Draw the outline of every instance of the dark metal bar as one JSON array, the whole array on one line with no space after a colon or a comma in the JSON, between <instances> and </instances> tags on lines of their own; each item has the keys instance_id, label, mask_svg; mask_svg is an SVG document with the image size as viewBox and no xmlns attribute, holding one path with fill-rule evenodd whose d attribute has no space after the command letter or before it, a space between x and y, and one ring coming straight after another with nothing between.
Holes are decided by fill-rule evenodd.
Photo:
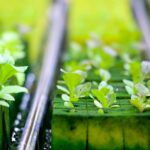
<instances>
[{"instance_id":1,"label":"dark metal bar","mask_svg":"<svg viewBox=\"0 0 150 150\"><path fill-rule=\"evenodd\" d=\"M67 0L55 0L54 5L52 10L51 27L50 32L48 35L48 39L46 47L45 55L44 55L42 67L40 76L39 80L35 94L33 101L33 102L25 127L20 143L18 150L34 150L35 148L36 142L43 117L49 97L48 96L52 89L53 83L54 85L54 80L57 66L59 61L59 57L61 53L61 46L64 36L66 23L67 17L67 8L68 4Z\"/></svg>"},{"instance_id":2,"label":"dark metal bar","mask_svg":"<svg viewBox=\"0 0 150 150\"><path fill-rule=\"evenodd\" d=\"M133 12L140 28L142 32L145 43L147 48L146 51L148 59L150 59L150 23L149 16L147 12L146 5L146 0L132 0L132 6Z\"/></svg>"}]
</instances>

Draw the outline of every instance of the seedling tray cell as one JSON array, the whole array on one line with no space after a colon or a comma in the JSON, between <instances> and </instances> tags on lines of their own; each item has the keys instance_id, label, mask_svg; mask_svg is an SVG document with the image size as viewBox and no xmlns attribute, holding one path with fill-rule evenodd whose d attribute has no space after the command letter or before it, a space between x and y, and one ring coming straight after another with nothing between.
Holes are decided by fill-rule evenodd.
<instances>
[{"instance_id":1,"label":"seedling tray cell","mask_svg":"<svg viewBox=\"0 0 150 150\"><path fill-rule=\"evenodd\" d=\"M102 114L100 114L99 115L98 110L94 105L93 101L89 99L87 102L88 118L88 148L91 150L98 150L100 149L105 150L109 150L111 146L111 149L113 150L117 150L123 149L123 139L122 132L121 119L122 118L117 115L121 112L120 108L114 108L110 109L106 108L102 110L106 113Z\"/></svg>"},{"instance_id":2,"label":"seedling tray cell","mask_svg":"<svg viewBox=\"0 0 150 150\"><path fill-rule=\"evenodd\" d=\"M86 101L84 100L76 103L75 106L75 112L74 110L70 110L64 107L63 100L59 98L55 98L54 101L54 106L52 114L52 144L53 150L67 150L65 149L78 150L76 149L85 150L86 148L87 130L87 118Z\"/></svg>"},{"instance_id":3,"label":"seedling tray cell","mask_svg":"<svg viewBox=\"0 0 150 150\"><path fill-rule=\"evenodd\" d=\"M125 149L130 150L149 150L150 146L150 117L148 116L144 116L147 114L143 113L141 117L140 114L136 116L128 116L124 117L123 122L124 139L124 144Z\"/></svg>"},{"instance_id":4,"label":"seedling tray cell","mask_svg":"<svg viewBox=\"0 0 150 150\"><path fill-rule=\"evenodd\" d=\"M123 149L123 139L122 132L121 121L119 117L101 116L93 116L91 111L90 113L89 111L88 124L88 148L91 150L100 150L98 149L106 150L110 150L111 147L111 150L118 150ZM95 114L96 112L96 111L92 113Z\"/></svg>"},{"instance_id":5,"label":"seedling tray cell","mask_svg":"<svg viewBox=\"0 0 150 150\"><path fill-rule=\"evenodd\" d=\"M149 118L150 113L148 112L139 113L137 109L132 106L129 101L129 99L119 99L117 103L121 106L118 108L112 108L104 109L102 110L106 113L102 114L98 113L98 110L94 105L92 100L87 100L88 120L88 146L90 150L100 150L98 149L106 150L113 149L118 150L116 149L137 150L148 150L150 146L150 116Z\"/></svg>"}]
</instances>

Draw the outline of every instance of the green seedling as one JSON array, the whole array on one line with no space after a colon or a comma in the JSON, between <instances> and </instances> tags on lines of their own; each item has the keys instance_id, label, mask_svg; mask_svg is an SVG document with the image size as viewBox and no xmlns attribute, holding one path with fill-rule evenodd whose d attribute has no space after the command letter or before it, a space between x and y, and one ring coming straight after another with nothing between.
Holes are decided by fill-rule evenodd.
<instances>
[{"instance_id":1,"label":"green seedling","mask_svg":"<svg viewBox=\"0 0 150 150\"><path fill-rule=\"evenodd\" d=\"M80 98L84 98L82 97L88 96L91 88L91 83L87 82L89 83L84 83L86 77L86 73L82 71L78 70L77 71L71 72L66 72L62 71L64 72L63 77L64 82L65 86L57 85L57 88L63 92L62 96L61 96L64 101L64 105L67 107L72 108L74 107L73 102L77 102L79 99Z\"/></svg>"},{"instance_id":2,"label":"green seedling","mask_svg":"<svg viewBox=\"0 0 150 150\"><path fill-rule=\"evenodd\" d=\"M116 102L116 95L114 91L112 86L108 85L107 82L103 81L99 84L98 89L94 89L93 88L91 97L94 101L94 104L100 109L98 110L100 113L104 113L103 108L107 108L118 107L120 106L116 104L117 100Z\"/></svg>"},{"instance_id":3,"label":"green seedling","mask_svg":"<svg viewBox=\"0 0 150 150\"><path fill-rule=\"evenodd\" d=\"M146 111L144 110L150 109L150 104L148 99L146 98L150 95L150 91L148 87L143 84L145 83L136 83L136 85L133 81L127 80L123 80L124 84L125 84L125 88L128 93L131 97L130 103L134 106L141 112Z\"/></svg>"},{"instance_id":4,"label":"green seedling","mask_svg":"<svg viewBox=\"0 0 150 150\"><path fill-rule=\"evenodd\" d=\"M150 62L146 61L144 61L141 63L137 61L130 61L129 66L128 68L131 75L133 81L127 80L123 80L124 84L125 84L125 88L129 95L131 95L131 101L130 99L131 104L137 108L140 112L142 112L146 110L149 110L150 108L148 96L150 96L150 88L149 83L150 83L149 79L150 71Z\"/></svg>"},{"instance_id":5,"label":"green seedling","mask_svg":"<svg viewBox=\"0 0 150 150\"><path fill-rule=\"evenodd\" d=\"M144 77L143 73L142 72L142 67L140 62L138 61L131 61L131 59L130 58L124 58L129 60L126 60L126 61L124 66L128 74L131 75L132 79L134 83L141 83L143 81ZM126 55L125 55L126 57L128 56Z\"/></svg>"},{"instance_id":6,"label":"green seedling","mask_svg":"<svg viewBox=\"0 0 150 150\"><path fill-rule=\"evenodd\" d=\"M130 103L134 106L141 112L148 110L150 110L150 100L148 100L144 97L143 97L132 95L131 98Z\"/></svg>"}]
</instances>

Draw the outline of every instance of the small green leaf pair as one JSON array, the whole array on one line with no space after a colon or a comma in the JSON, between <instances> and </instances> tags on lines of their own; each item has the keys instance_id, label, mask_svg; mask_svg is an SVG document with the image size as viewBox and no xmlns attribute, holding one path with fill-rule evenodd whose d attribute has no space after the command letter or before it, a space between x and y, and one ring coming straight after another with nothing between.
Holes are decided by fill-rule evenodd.
<instances>
[{"instance_id":1,"label":"small green leaf pair","mask_svg":"<svg viewBox=\"0 0 150 150\"><path fill-rule=\"evenodd\" d=\"M150 110L150 101L145 98L146 97L141 97L133 95L131 97L130 103L135 107L141 112L148 110Z\"/></svg>"},{"instance_id":2,"label":"small green leaf pair","mask_svg":"<svg viewBox=\"0 0 150 150\"><path fill-rule=\"evenodd\" d=\"M28 68L26 66L24 67L17 67L12 64L6 63L2 64L0 64L0 84L4 84L7 80L13 76L15 76L19 79L20 76L18 76L24 74L24 71ZM23 80L22 78L21 80Z\"/></svg>"},{"instance_id":3,"label":"small green leaf pair","mask_svg":"<svg viewBox=\"0 0 150 150\"><path fill-rule=\"evenodd\" d=\"M7 64L0 64L0 72L1 76L0 81L0 103L1 101L0 105L7 106L9 106L9 103L5 102L8 101L15 101L14 97L10 94L13 94L23 92L27 92L27 89L18 85L10 85L10 83L9 79L15 76L21 75L25 73L23 72L28 68L26 67L17 67L11 64L5 63ZM24 76L21 78L20 79L20 84L22 84L21 82L24 82ZM7 103L7 105L5 104Z\"/></svg>"},{"instance_id":4,"label":"small green leaf pair","mask_svg":"<svg viewBox=\"0 0 150 150\"><path fill-rule=\"evenodd\" d=\"M94 100L94 104L99 108L99 112L101 113L105 113L103 112L103 108L119 107L119 105L116 105L116 95L114 91L112 86L108 85L107 82L103 81L99 84L98 89L93 89L92 91L92 95L90 95L93 100Z\"/></svg>"},{"instance_id":5,"label":"small green leaf pair","mask_svg":"<svg viewBox=\"0 0 150 150\"><path fill-rule=\"evenodd\" d=\"M9 105L10 104L5 101L15 101L14 97L10 94L15 94L23 92L27 93L28 91L26 88L15 85L11 85L13 86L2 86L1 90L0 91L0 96L1 102L0 100L0 105L7 106L8 107Z\"/></svg>"},{"instance_id":6,"label":"small green leaf pair","mask_svg":"<svg viewBox=\"0 0 150 150\"><path fill-rule=\"evenodd\" d=\"M24 75L24 73L27 68L28 67L17 67L10 63L9 64L6 60L6 63L4 63L0 64L0 99L1 103L0 105L3 105L7 103L8 104L4 106L9 106L9 103L5 102L8 101L15 101L14 97L11 94L23 92L27 92L27 89L23 87L16 85L10 85L11 81L9 81L12 77L16 77L17 78L19 82L17 82L21 85L24 81L24 76L21 77L21 75Z\"/></svg>"},{"instance_id":7,"label":"small green leaf pair","mask_svg":"<svg viewBox=\"0 0 150 150\"><path fill-rule=\"evenodd\" d=\"M62 99L64 100L64 104L66 107L73 108L73 106L72 102L77 102L79 99L80 98L87 96L88 96L89 93L91 88L91 83L83 83L86 77L86 73L82 71L79 70L72 72L65 72L64 70L63 80L64 78L64 83L66 87L58 85L57 88L66 94L62 94Z\"/></svg>"}]
</instances>

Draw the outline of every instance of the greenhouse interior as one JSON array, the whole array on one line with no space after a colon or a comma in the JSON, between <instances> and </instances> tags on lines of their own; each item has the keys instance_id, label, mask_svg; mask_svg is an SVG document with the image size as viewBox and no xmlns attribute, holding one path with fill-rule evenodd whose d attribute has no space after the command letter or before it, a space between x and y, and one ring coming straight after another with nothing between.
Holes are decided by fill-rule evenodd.
<instances>
[{"instance_id":1,"label":"greenhouse interior","mask_svg":"<svg viewBox=\"0 0 150 150\"><path fill-rule=\"evenodd\" d=\"M0 150L150 150L150 0L20 0L1 0L0 11Z\"/></svg>"}]
</instances>

